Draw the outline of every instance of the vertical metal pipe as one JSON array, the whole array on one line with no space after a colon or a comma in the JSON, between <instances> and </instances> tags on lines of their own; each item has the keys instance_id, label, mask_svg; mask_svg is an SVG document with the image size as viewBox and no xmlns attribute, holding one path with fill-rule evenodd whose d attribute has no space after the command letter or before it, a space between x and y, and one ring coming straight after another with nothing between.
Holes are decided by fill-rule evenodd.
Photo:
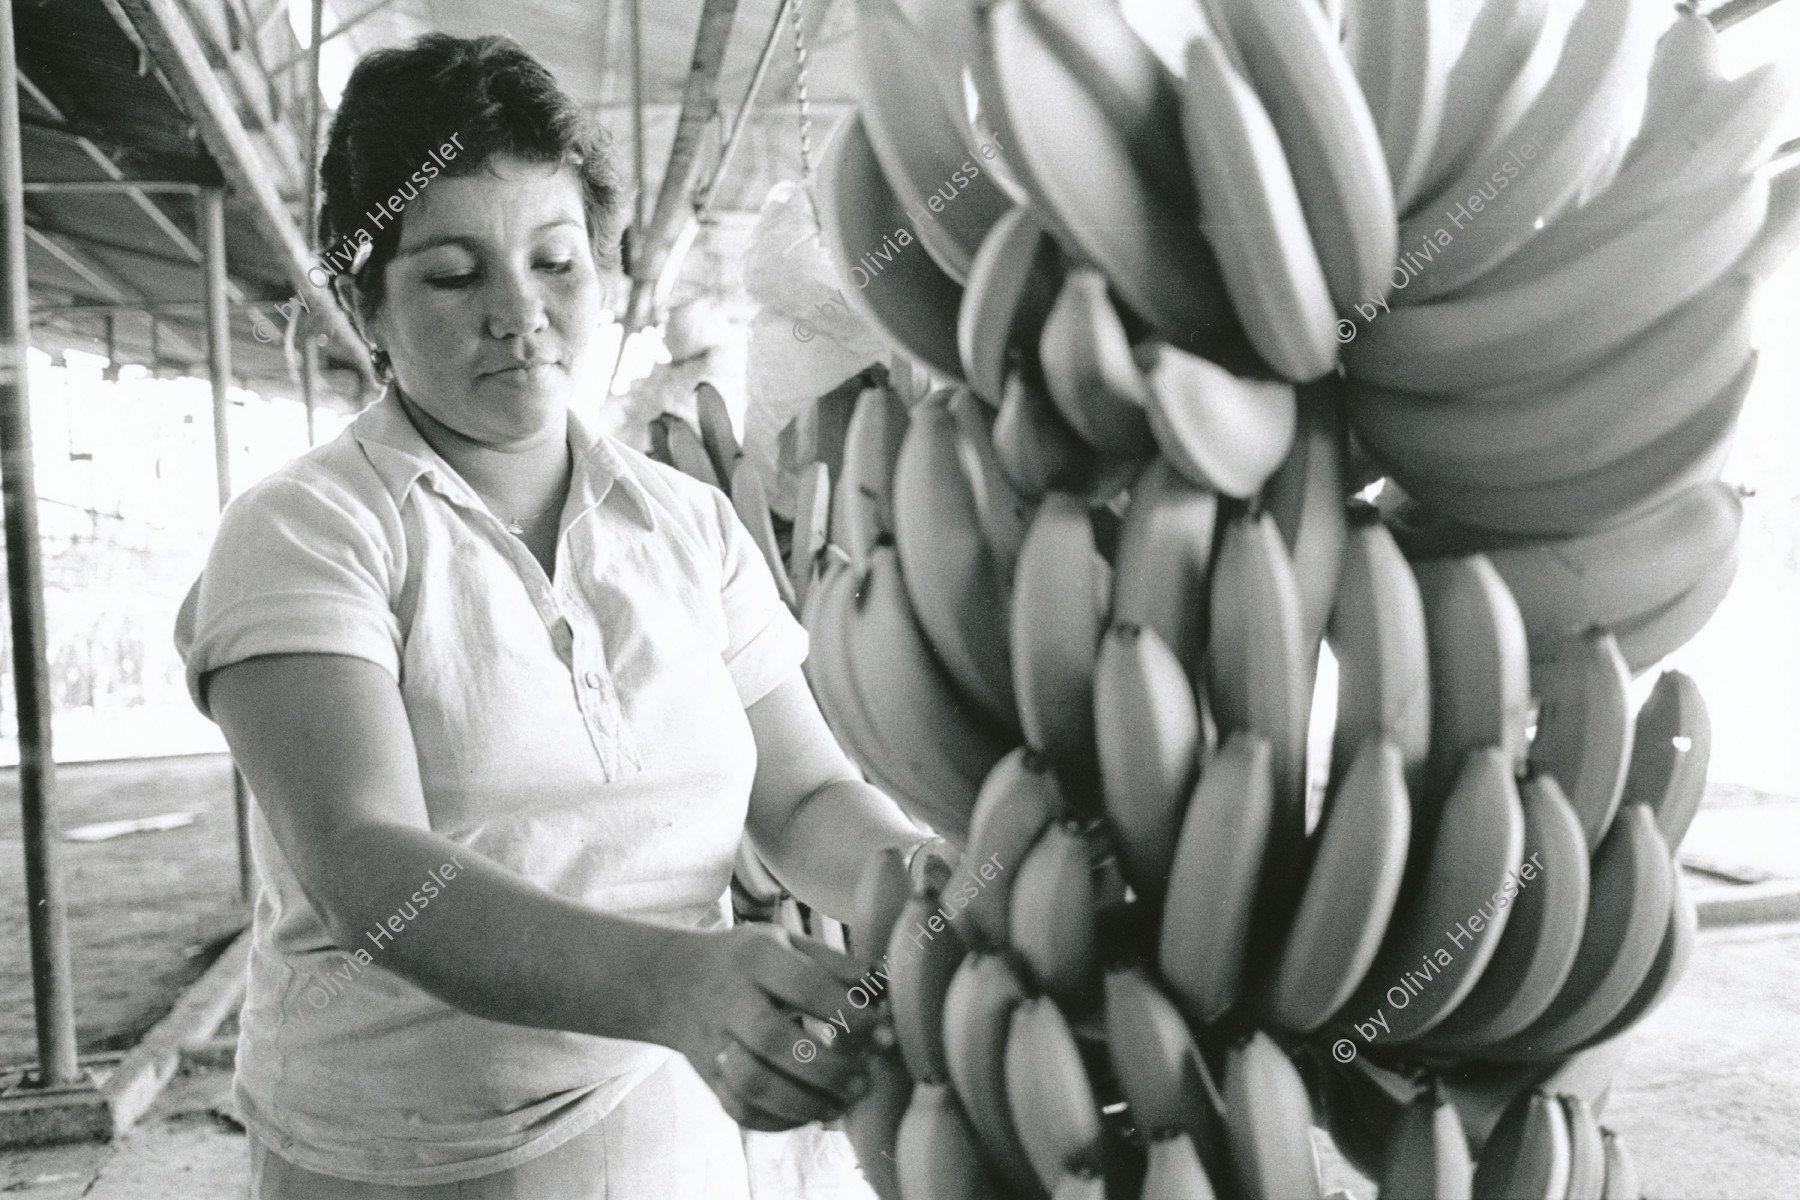
<instances>
[{"instance_id":1,"label":"vertical metal pipe","mask_svg":"<svg viewBox=\"0 0 1800 1200\"><path fill-rule=\"evenodd\" d=\"M307 143L308 157L305 170L307 203L303 233L315 256L319 249L317 233L319 194L319 165L323 124L323 102L320 84L324 0L312 0L307 79L309 134Z\"/></svg>"},{"instance_id":2,"label":"vertical metal pipe","mask_svg":"<svg viewBox=\"0 0 1800 1200\"><path fill-rule=\"evenodd\" d=\"M305 413L307 446L311 447L317 445L316 422L317 395L319 380L319 335L309 332L300 339L302 393Z\"/></svg>"},{"instance_id":3,"label":"vertical metal pipe","mask_svg":"<svg viewBox=\"0 0 1800 1200\"><path fill-rule=\"evenodd\" d=\"M15 41L11 5L0 5L0 257L6 278L0 289L0 489L3 493L5 541L20 756L21 820L40 1083L52 1086L73 1083L80 1077L76 1048L71 969L59 850L44 614L43 574L40 552L28 387L29 314Z\"/></svg>"},{"instance_id":4,"label":"vertical metal pipe","mask_svg":"<svg viewBox=\"0 0 1800 1200\"><path fill-rule=\"evenodd\" d=\"M226 288L226 253L223 196L223 189L209 188L201 193L199 199L204 267L204 303L206 316L208 358L212 395L215 453L215 469L219 507L223 508L232 495L228 409L228 392L231 370L229 315Z\"/></svg>"},{"instance_id":5,"label":"vertical metal pipe","mask_svg":"<svg viewBox=\"0 0 1800 1200\"><path fill-rule=\"evenodd\" d=\"M215 453L215 467L219 507L223 509L232 496L228 391L231 377L231 360L223 189L209 188L198 195L204 263L208 361L211 384ZM251 866L248 830L248 788L234 763L232 770L234 808L239 858L240 895L248 901L251 894Z\"/></svg>"},{"instance_id":6,"label":"vertical metal pipe","mask_svg":"<svg viewBox=\"0 0 1800 1200\"><path fill-rule=\"evenodd\" d=\"M632 234L632 256L634 260L642 254L647 218L647 177L645 135L645 107L640 0L629 0L630 20L633 118L633 141L636 190ZM636 275L639 265L636 261L625 264Z\"/></svg>"}]
</instances>

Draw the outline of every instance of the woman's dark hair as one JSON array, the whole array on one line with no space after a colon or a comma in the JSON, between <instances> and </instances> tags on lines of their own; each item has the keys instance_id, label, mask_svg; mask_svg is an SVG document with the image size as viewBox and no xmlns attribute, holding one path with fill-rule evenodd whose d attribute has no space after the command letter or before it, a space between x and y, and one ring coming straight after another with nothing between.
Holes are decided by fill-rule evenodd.
<instances>
[{"instance_id":1,"label":"woman's dark hair","mask_svg":"<svg viewBox=\"0 0 1800 1200\"><path fill-rule=\"evenodd\" d=\"M382 204L394 197L406 203L419 194L414 175L431 164L450 177L472 175L502 154L542 163L571 162L579 173L591 244L601 266L616 266L621 197L607 133L564 93L548 70L515 41L505 36L462 38L432 32L402 47L374 51L360 60L350 76L332 123L320 170L321 209L317 218L324 275L349 271L362 302L372 309L381 302L383 268L397 250L400 222ZM461 148L451 160L433 154L454 137ZM372 243L362 266L350 268L360 241Z\"/></svg>"}]
</instances>

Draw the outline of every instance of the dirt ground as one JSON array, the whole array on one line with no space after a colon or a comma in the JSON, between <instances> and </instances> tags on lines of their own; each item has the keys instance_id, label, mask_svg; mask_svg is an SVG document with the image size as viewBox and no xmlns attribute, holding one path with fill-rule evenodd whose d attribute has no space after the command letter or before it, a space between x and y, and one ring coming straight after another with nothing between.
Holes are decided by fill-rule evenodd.
<instances>
[{"instance_id":1,"label":"dirt ground","mask_svg":"<svg viewBox=\"0 0 1800 1200\"><path fill-rule=\"evenodd\" d=\"M1602 1120L1624 1136L1651 1200L1789 1200L1800 1192L1800 921L1706 929L1683 981L1668 1001L1638 1028ZM222 756L70 767L61 768L62 826L173 811L194 811L198 819L187 828L93 844L61 843L67 867L81 1049L121 1048L161 1016L244 918L238 903L229 768ZM243 1132L231 1118L229 1070L184 1071L139 1124L114 1143L0 1153L0 1195L42 1200L242 1200L248 1181ZM1800 829L1800 802L1769 797L1750 803L1711 796L1691 839L1695 851L1741 878L1792 877L1793 830ZM0 1064L34 1057L19 863L16 778L0 776ZM1360 1200L1370 1200L1372 1187L1328 1155L1328 1179Z\"/></svg>"},{"instance_id":2,"label":"dirt ground","mask_svg":"<svg viewBox=\"0 0 1800 1200\"><path fill-rule=\"evenodd\" d=\"M59 825L65 830L94 822L186 811L195 813L194 824L165 832L134 834L96 843L58 842L65 873L79 1050L83 1053L128 1048L205 969L232 934L247 921L247 908L238 901L238 872L229 760L222 755L170 759L67 765L58 767ZM16 769L0 771L0 1066L36 1060Z\"/></svg>"}]
</instances>

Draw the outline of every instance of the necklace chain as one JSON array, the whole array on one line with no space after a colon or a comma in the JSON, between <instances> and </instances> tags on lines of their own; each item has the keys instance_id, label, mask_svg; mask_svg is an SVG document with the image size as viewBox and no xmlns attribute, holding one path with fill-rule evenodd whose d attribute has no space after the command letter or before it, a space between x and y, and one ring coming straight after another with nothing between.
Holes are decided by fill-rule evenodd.
<instances>
[{"instance_id":1,"label":"necklace chain","mask_svg":"<svg viewBox=\"0 0 1800 1200\"><path fill-rule=\"evenodd\" d=\"M541 518L557 505L553 502L537 512L519 517L509 517L496 513L506 530L513 535L522 535L528 523Z\"/></svg>"}]
</instances>

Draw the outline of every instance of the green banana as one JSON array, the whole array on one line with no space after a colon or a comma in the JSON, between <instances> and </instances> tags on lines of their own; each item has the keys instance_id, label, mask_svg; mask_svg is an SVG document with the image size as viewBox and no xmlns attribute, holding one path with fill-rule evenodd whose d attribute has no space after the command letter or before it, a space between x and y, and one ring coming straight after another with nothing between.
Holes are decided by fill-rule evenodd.
<instances>
[{"instance_id":1,"label":"green banana","mask_svg":"<svg viewBox=\"0 0 1800 1200\"><path fill-rule=\"evenodd\" d=\"M1060 256L1053 239L1030 211L1017 206L993 224L972 261L955 328L958 354L971 388L992 407L1000 404L1012 357L1019 351L1036 347L1040 331L1057 296L1062 276Z\"/></svg>"},{"instance_id":2,"label":"green banana","mask_svg":"<svg viewBox=\"0 0 1800 1200\"><path fill-rule=\"evenodd\" d=\"M866 1067L870 1080L870 1090L843 1114L842 1123L865 1180L882 1200L904 1200L897 1167L898 1136L915 1086L897 1053L878 1051L867 1055Z\"/></svg>"},{"instance_id":3,"label":"green banana","mask_svg":"<svg viewBox=\"0 0 1800 1200\"><path fill-rule=\"evenodd\" d=\"M1322 1192L1311 1135L1312 1111L1306 1088L1294 1066L1267 1035L1259 1031L1231 1049L1226 1061L1224 1095L1226 1131L1237 1189L1248 1200L1316 1200Z\"/></svg>"},{"instance_id":4,"label":"green banana","mask_svg":"<svg viewBox=\"0 0 1800 1200\"><path fill-rule=\"evenodd\" d=\"M767 563L781 599L791 610L798 611L801 607L781 557L764 488L759 473L748 460L740 459L730 481L730 491L734 509Z\"/></svg>"},{"instance_id":5,"label":"green banana","mask_svg":"<svg viewBox=\"0 0 1800 1200\"><path fill-rule=\"evenodd\" d=\"M1366 743L1340 782L1322 820L1302 898L1285 940L1270 989L1269 1016L1278 1026L1299 1033L1312 1032L1343 1007L1374 963L1400 892L1410 838L1411 814L1400 751L1391 743L1373 739Z\"/></svg>"},{"instance_id":6,"label":"green banana","mask_svg":"<svg viewBox=\"0 0 1800 1200\"><path fill-rule=\"evenodd\" d=\"M1655 815L1658 828L1671 849L1679 847L1703 799L1712 745L1712 727L1704 698L1694 679L1673 669L1660 675L1636 717L1633 745L1624 790L1627 802L1647 805Z\"/></svg>"},{"instance_id":7,"label":"green banana","mask_svg":"<svg viewBox=\"0 0 1800 1200\"><path fill-rule=\"evenodd\" d=\"M1099 1173L1104 1165L1103 1131L1098 1104L1074 1034L1055 1001L1042 997L1023 1000L1012 1012L1004 1060L1008 1099L1014 1125L1043 1186L1061 1200L1059 1184L1066 1174L1091 1175Z\"/></svg>"},{"instance_id":8,"label":"green banana","mask_svg":"<svg viewBox=\"0 0 1800 1200\"><path fill-rule=\"evenodd\" d=\"M1273 757L1267 740L1254 732L1236 732L1227 737L1201 777L1184 819L1165 901L1158 959L1163 977L1190 1019L1211 1025L1233 1008L1243 994L1252 923L1257 914L1257 897L1276 811Z\"/></svg>"},{"instance_id":9,"label":"green banana","mask_svg":"<svg viewBox=\"0 0 1800 1200\"><path fill-rule=\"evenodd\" d=\"M985 1167L977 1136L950 1086L942 1083L917 1083L896 1135L895 1156L902 1200L1004 1200L1004 1192Z\"/></svg>"},{"instance_id":10,"label":"green banana","mask_svg":"<svg viewBox=\"0 0 1800 1200\"><path fill-rule=\"evenodd\" d=\"M1628 448L1606 450L1619 456L1593 470L1536 485L1481 488L1415 480L1413 489L1420 499L1447 516L1480 528L1520 534L1570 536L1624 522L1655 508L1688 488L1718 479L1728 458L1741 411L1756 377L1758 358L1754 351L1741 359L1735 373L1716 391L1701 396L1698 409L1679 424Z\"/></svg>"},{"instance_id":11,"label":"green banana","mask_svg":"<svg viewBox=\"0 0 1800 1200\"><path fill-rule=\"evenodd\" d=\"M1533 1023L1553 1003L1574 965L1589 905L1590 879L1589 852L1578 817L1553 777L1538 774L1518 785L1526 828L1518 894L1493 957L1470 993L1424 1041L1427 1048L1457 1055L1508 1038Z\"/></svg>"},{"instance_id":12,"label":"green banana","mask_svg":"<svg viewBox=\"0 0 1800 1200\"><path fill-rule=\"evenodd\" d=\"M908 414L888 388L871 386L860 393L845 431L842 462L830 505L830 541L844 549L856 565L864 565L880 540L895 533L893 490L895 468L908 425Z\"/></svg>"},{"instance_id":13,"label":"green banana","mask_svg":"<svg viewBox=\"0 0 1800 1200\"><path fill-rule=\"evenodd\" d=\"M1028 997L1023 984L1001 955L976 951L963 959L944 997L943 1040L950 1080L993 1165L1020 1195L1040 1197L1045 1194L1014 1127L1007 1100L1005 1058L1012 1011Z\"/></svg>"},{"instance_id":14,"label":"green banana","mask_svg":"<svg viewBox=\"0 0 1800 1200\"><path fill-rule=\"evenodd\" d=\"M1605 1150L1604 1141L1591 1107L1586 1100L1578 1096L1563 1095L1558 1097L1570 1132L1571 1158L1569 1181L1565 1194L1566 1200L1602 1200L1605 1183Z\"/></svg>"},{"instance_id":15,"label":"green banana","mask_svg":"<svg viewBox=\"0 0 1800 1200\"><path fill-rule=\"evenodd\" d=\"M1217 493L1188 483L1166 459L1159 458L1141 473L1132 487L1116 550L1112 610L1113 621L1154 630L1191 675L1198 677L1207 640L1213 548L1219 508Z\"/></svg>"},{"instance_id":16,"label":"green banana","mask_svg":"<svg viewBox=\"0 0 1800 1200\"><path fill-rule=\"evenodd\" d=\"M1083 491L1095 476L1096 458L1050 402L1036 368L1026 365L1008 373L992 429L992 441L996 460L1013 488L1028 501L1036 502L1053 489Z\"/></svg>"},{"instance_id":17,"label":"green banana","mask_svg":"<svg viewBox=\"0 0 1800 1200\"><path fill-rule=\"evenodd\" d=\"M1527 630L1512 592L1487 556L1475 555L1413 563L1427 621L1432 692L1431 745L1425 800L1443 794L1470 752L1486 746L1500 749L1509 768L1524 761L1530 704L1530 676Z\"/></svg>"},{"instance_id":18,"label":"green banana","mask_svg":"<svg viewBox=\"0 0 1800 1200\"><path fill-rule=\"evenodd\" d=\"M1406 1106L1389 1135L1379 1182L1381 1200L1471 1200L1474 1169L1465 1132L1454 1105L1445 1099L1440 1088L1423 1088L1416 1099Z\"/></svg>"},{"instance_id":19,"label":"green banana","mask_svg":"<svg viewBox=\"0 0 1800 1200\"><path fill-rule=\"evenodd\" d=\"M1091 851L1086 837L1076 829L1060 823L1046 827L1017 869L1008 906L1008 942L1039 987L1066 1002L1081 1003L1094 997L1099 983L1099 951L1095 918L1095 892Z\"/></svg>"},{"instance_id":20,"label":"green banana","mask_svg":"<svg viewBox=\"0 0 1800 1200\"><path fill-rule=\"evenodd\" d=\"M1217 1192L1193 1140L1186 1133L1176 1133L1150 1140L1147 1157L1147 1168L1140 1196L1166 1198L1170 1200L1215 1200Z\"/></svg>"},{"instance_id":21,"label":"green banana","mask_svg":"<svg viewBox=\"0 0 1800 1200\"><path fill-rule=\"evenodd\" d=\"M1524 818L1509 759L1492 747L1470 753L1438 815L1417 882L1402 899L1390 931L1366 979L1343 1012L1346 1017L1378 1013L1384 1040L1411 1041L1430 1031L1450 1015L1477 985L1513 915L1510 907L1523 861Z\"/></svg>"},{"instance_id":22,"label":"green banana","mask_svg":"<svg viewBox=\"0 0 1800 1200\"><path fill-rule=\"evenodd\" d=\"M1212 630L1206 677L1207 698L1221 733L1251 730L1267 740L1274 776L1274 815L1260 895L1265 919L1282 923L1298 898L1300 861L1306 829L1306 759L1313 662L1301 640L1302 612L1293 567L1272 516L1265 514L1239 517L1225 528L1214 569L1211 612Z\"/></svg>"},{"instance_id":23,"label":"green banana","mask_svg":"<svg viewBox=\"0 0 1800 1200\"><path fill-rule=\"evenodd\" d=\"M1005 874L970 900L966 910L974 937L990 948L1006 945L1010 900L1016 870L1040 835L1059 815L1065 806L1061 788L1046 759L1022 745L1001 758L984 781L972 812L965 860L976 863L995 861Z\"/></svg>"},{"instance_id":24,"label":"green banana","mask_svg":"<svg viewBox=\"0 0 1800 1200\"><path fill-rule=\"evenodd\" d=\"M969 813L980 785L995 762L1011 748L1010 739L975 712L938 663L914 618L901 580L899 559L891 547L880 547L872 557L845 622L846 663L865 712L879 715L882 743L933 789L903 797L940 833L960 840L966 836Z\"/></svg>"},{"instance_id":25,"label":"green banana","mask_svg":"<svg viewBox=\"0 0 1800 1200\"><path fill-rule=\"evenodd\" d=\"M816 461L802 466L795 487L795 516L790 538L788 570L798 602L803 606L821 558L829 541L829 511L831 495L830 468L823 462Z\"/></svg>"},{"instance_id":26,"label":"green banana","mask_svg":"<svg viewBox=\"0 0 1800 1200\"><path fill-rule=\"evenodd\" d=\"M1256 493L1288 456L1298 426L1295 388L1290 383L1246 378L1214 362L1171 345L1148 345L1138 353L1148 387L1148 414L1152 433L1165 458L1191 482L1240 499Z\"/></svg>"},{"instance_id":27,"label":"green banana","mask_svg":"<svg viewBox=\"0 0 1800 1200\"><path fill-rule=\"evenodd\" d=\"M1557 1102L1537 1091L1524 1093L1505 1111L1483 1148L1474 1176L1473 1193L1478 1198L1497 1200L1528 1197L1559 1200L1565 1196L1570 1178L1571 1151L1568 1127Z\"/></svg>"},{"instance_id":28,"label":"green banana","mask_svg":"<svg viewBox=\"0 0 1800 1200\"><path fill-rule=\"evenodd\" d=\"M1666 935L1672 905L1675 869L1651 811L1640 804L1624 805L1592 861L1591 894L1581 944L1566 981L1544 1013L1520 1034L1486 1048L1483 1055L1499 1061L1537 1061L1564 1056L1604 1032L1628 1005L1654 965Z\"/></svg>"},{"instance_id":29,"label":"green banana","mask_svg":"<svg viewBox=\"0 0 1800 1200\"><path fill-rule=\"evenodd\" d=\"M1190 1136L1196 1148L1214 1138L1223 1103L1180 1012L1142 967L1128 966L1107 971L1105 982L1105 1020L1108 1053L1131 1110L1133 1124L1149 1139L1180 1133Z\"/></svg>"},{"instance_id":30,"label":"green banana","mask_svg":"<svg viewBox=\"0 0 1800 1200\"><path fill-rule=\"evenodd\" d=\"M962 382L962 369L955 333L964 290L927 253L910 252L913 235L907 232L906 210L887 182L860 116L846 120L824 150L819 166L818 211L822 239L847 286L839 293L866 323L948 381ZM863 262L879 250L886 262L873 272ZM854 286L859 275L864 286Z\"/></svg>"},{"instance_id":31,"label":"green banana","mask_svg":"<svg viewBox=\"0 0 1800 1200\"><path fill-rule=\"evenodd\" d=\"M1555 778L1579 817L1590 852L1600 844L1618 806L1633 752L1633 724L1630 711L1630 673L1612 634L1599 629L1571 642L1559 656L1539 662L1532 669L1532 685L1539 701L1537 731L1528 757L1533 768Z\"/></svg>"},{"instance_id":32,"label":"green banana","mask_svg":"<svg viewBox=\"0 0 1800 1200\"><path fill-rule=\"evenodd\" d=\"M694 388L701 441L718 480L731 480L741 452L727 404L717 387L708 381L702 380Z\"/></svg>"},{"instance_id":33,"label":"green banana","mask_svg":"<svg viewBox=\"0 0 1800 1200\"><path fill-rule=\"evenodd\" d=\"M1092 267L1078 267L1069 273L1043 326L1036 350L1051 398L1063 418L1093 452L1109 458L1147 458L1157 449L1146 415L1146 386L1134 360L1126 331L1109 295L1106 278Z\"/></svg>"},{"instance_id":34,"label":"green banana","mask_svg":"<svg viewBox=\"0 0 1800 1200\"><path fill-rule=\"evenodd\" d=\"M1092 695L1094 670L1111 588L1111 570L1096 549L1086 502L1068 493L1052 492L1041 502L1019 556L1014 581L1011 617L1013 684L1026 743L1045 755L1071 779L1091 778L1096 754Z\"/></svg>"},{"instance_id":35,"label":"green banana","mask_svg":"<svg viewBox=\"0 0 1800 1200\"><path fill-rule=\"evenodd\" d=\"M1154 629L1115 624L1102 639L1094 670L1093 703L1102 799L1126 875L1139 894L1155 901L1166 888L1185 807L1200 771L1205 747L1200 708L1192 684L1176 656Z\"/></svg>"},{"instance_id":36,"label":"green banana","mask_svg":"<svg viewBox=\"0 0 1800 1200\"><path fill-rule=\"evenodd\" d=\"M1017 559L1032 518L1033 505L1018 493L1000 463L993 441L995 414L968 389L960 389L953 393L947 405L956 422L956 451L970 489L976 519L1000 577L1001 595L1009 600Z\"/></svg>"},{"instance_id":37,"label":"green banana","mask_svg":"<svg viewBox=\"0 0 1800 1200\"><path fill-rule=\"evenodd\" d=\"M889 940L886 958L887 988L900 1052L910 1074L919 1083L938 1083L948 1079L948 1067L942 1038L944 995L967 950L958 921L945 919L948 914L937 891L915 889L896 921Z\"/></svg>"},{"instance_id":38,"label":"green banana","mask_svg":"<svg viewBox=\"0 0 1800 1200\"><path fill-rule=\"evenodd\" d=\"M865 967L877 965L911 896L911 885L901 853L896 849L887 847L866 862L852 901L852 911L844 915L854 949Z\"/></svg>"},{"instance_id":39,"label":"green banana","mask_svg":"<svg viewBox=\"0 0 1800 1200\"><path fill-rule=\"evenodd\" d=\"M1616 526L1579 536L1496 547L1487 555L1510 590L1524 620L1533 658L1545 658L1567 639L1598 625L1611 627L1679 598L1735 545L1744 511L1736 490L1720 482L1691 487L1661 505Z\"/></svg>"},{"instance_id":40,"label":"green banana","mask_svg":"<svg viewBox=\"0 0 1800 1200\"><path fill-rule=\"evenodd\" d=\"M1246 354L1242 333L1220 279L1219 267L1198 226L1192 201L1175 198L1146 178L1133 156L1130 136L1088 89L1086 81L1093 77L1067 62L1046 34L1045 23L1020 0L1000 0L984 9L984 28L992 80L1013 137L1006 145L1009 163L1022 164L1022 182L1053 218L1059 235L1071 238L1070 247L1105 271L1128 305L1168 339L1187 339L1198 351L1244 360ZM1162 137L1150 162L1164 164L1169 178L1185 179L1170 150L1181 142ZM1093 5L1069 9L1105 21L1107 12Z\"/></svg>"},{"instance_id":41,"label":"green banana","mask_svg":"<svg viewBox=\"0 0 1800 1200\"><path fill-rule=\"evenodd\" d=\"M1412 570L1377 514L1366 506L1359 509L1349 531L1338 588L1327 629L1329 644L1338 662L1338 701L1333 750L1334 771L1341 775L1366 742L1377 737L1390 742L1401 754L1406 786L1410 796L1422 799L1427 756L1431 746L1432 697L1428 632L1423 599Z\"/></svg>"},{"instance_id":42,"label":"green banana","mask_svg":"<svg viewBox=\"0 0 1800 1200\"><path fill-rule=\"evenodd\" d=\"M1345 429L1343 409L1335 377L1328 377L1297 389L1298 430L1287 458L1265 484L1260 501L1274 518L1292 559L1301 601L1303 646L1316 650L1325 632L1339 587L1348 537L1346 498L1343 470ZM1313 0L1294 0L1309 5Z\"/></svg>"},{"instance_id":43,"label":"green banana","mask_svg":"<svg viewBox=\"0 0 1800 1200\"><path fill-rule=\"evenodd\" d=\"M973 495L957 453L957 423L941 393L913 408L893 474L894 531L904 580L913 611L943 666L962 690L998 728L1017 735L1018 722L1013 693L1006 608L993 602L1000 589L999 569L976 520Z\"/></svg>"},{"instance_id":44,"label":"green banana","mask_svg":"<svg viewBox=\"0 0 1800 1200\"><path fill-rule=\"evenodd\" d=\"M1679 982L1692 956L1698 936L1698 910L1683 881L1681 873L1677 870L1672 877L1673 892L1669 925L1650 971L1626 1007L1605 1030L1592 1040L1597 1043L1611 1040L1623 1033L1659 1006Z\"/></svg>"},{"instance_id":45,"label":"green banana","mask_svg":"<svg viewBox=\"0 0 1800 1200\"><path fill-rule=\"evenodd\" d=\"M1697 581L1678 597L1647 613L1618 623L1614 628L1622 654L1634 675L1646 671L1689 642L1714 618L1735 583L1742 550L1734 540L1718 559L1704 568Z\"/></svg>"}]
</instances>

